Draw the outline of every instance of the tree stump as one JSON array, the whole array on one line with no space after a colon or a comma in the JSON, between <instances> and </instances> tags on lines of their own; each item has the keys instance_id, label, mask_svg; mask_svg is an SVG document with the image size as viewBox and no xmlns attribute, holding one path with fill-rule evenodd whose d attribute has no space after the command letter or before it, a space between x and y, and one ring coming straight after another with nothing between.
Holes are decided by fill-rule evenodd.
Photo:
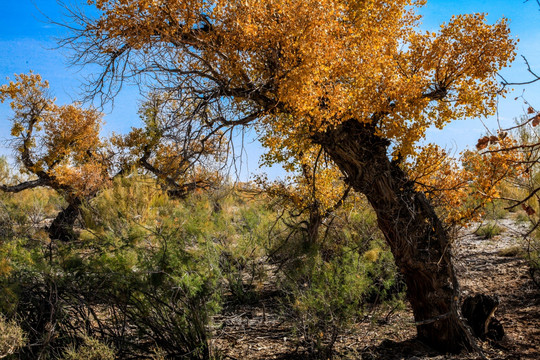
<instances>
[{"instance_id":1,"label":"tree stump","mask_svg":"<svg viewBox=\"0 0 540 360\"><path fill-rule=\"evenodd\" d=\"M482 294L476 295L467 297L464 301L462 307L462 314L467 320L468 324L471 328L475 336L483 340L488 339L498 341L502 340L504 336L504 330L501 323L496 319L493 316L499 304L499 297Z\"/></svg>"}]
</instances>

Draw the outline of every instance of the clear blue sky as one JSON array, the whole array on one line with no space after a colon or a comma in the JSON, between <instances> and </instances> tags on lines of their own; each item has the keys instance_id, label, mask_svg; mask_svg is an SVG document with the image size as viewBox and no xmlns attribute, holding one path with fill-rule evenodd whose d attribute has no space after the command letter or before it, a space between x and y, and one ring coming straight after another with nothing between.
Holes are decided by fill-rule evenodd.
<instances>
[{"instance_id":1,"label":"clear blue sky","mask_svg":"<svg viewBox=\"0 0 540 360\"><path fill-rule=\"evenodd\" d=\"M54 0L4 0L0 17L0 81L4 83L7 76L12 77L14 73L25 73L31 70L41 75L50 82L52 91L60 103L70 102L80 97L82 83L87 70L68 66L64 50L55 50L55 38L62 37L65 33L64 29L48 22L46 16L59 22L63 21L62 10ZM423 16L422 27L431 30L436 30L441 23L448 20L452 14L482 12L487 13L489 22L493 22L503 16L509 18L512 35L520 39L517 59L511 68L503 70L503 75L510 80L519 81L530 79L519 55L526 56L534 69L540 70L540 9L534 0L525 3L521 0L493 0L489 1L473 0L464 1L428 0L428 4L420 11ZM432 130L428 131L428 140L436 142L443 146L461 150L467 146L474 146L479 136L486 130L478 119L468 119L451 123L442 131ZM136 89L128 89L118 97L113 108L106 108L106 123L104 134L112 132L125 132L138 123L138 117L136 113L139 98ZM540 109L540 83L531 86L516 88L515 93L500 101L499 118L504 125L511 124L514 117L520 116L523 112L523 103L513 100L516 94L521 94L524 88L526 98ZM248 156L244 159L243 180L247 172L256 172L258 159L262 151L258 145L247 143L246 147ZM0 108L0 140L6 139L9 134L9 107L4 103ZM491 128L497 127L496 118L483 121ZM0 154L9 154L9 150L0 143ZM66 2L84 4L87 0L65 0ZM280 172L271 170L271 176Z\"/></svg>"}]
</instances>

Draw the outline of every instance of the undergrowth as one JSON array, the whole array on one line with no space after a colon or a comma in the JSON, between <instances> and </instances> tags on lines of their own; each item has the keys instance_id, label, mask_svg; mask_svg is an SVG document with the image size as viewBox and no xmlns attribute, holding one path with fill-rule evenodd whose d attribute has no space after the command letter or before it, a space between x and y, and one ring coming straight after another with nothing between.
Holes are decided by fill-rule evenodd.
<instances>
[{"instance_id":1,"label":"undergrowth","mask_svg":"<svg viewBox=\"0 0 540 360\"><path fill-rule=\"evenodd\" d=\"M395 269L392 257L377 229L375 216L364 203L333 214L333 218L324 220L322 235L315 244L309 242L303 229L295 226L306 219L288 215L264 194L247 194L224 183L220 198L204 193L194 193L184 200L171 200L150 177L134 174L118 180L82 207L75 240L68 242L50 241L45 228L48 219L52 218L61 206L59 198L52 192L28 191L18 196L0 196L0 304L2 334L0 351L20 359L108 359L165 358L218 359L221 355L212 345L213 329L220 327L213 320L225 303L257 305L266 286L276 288L284 315L288 316L297 344L313 357L331 356L336 338L362 320L367 311L385 302L401 301L404 287Z\"/></svg>"},{"instance_id":2,"label":"undergrowth","mask_svg":"<svg viewBox=\"0 0 540 360\"><path fill-rule=\"evenodd\" d=\"M499 235L503 232L503 228L496 223L494 222L487 222L487 223L480 226L475 232L476 235L482 237L486 239L491 239L498 235Z\"/></svg>"}]
</instances>

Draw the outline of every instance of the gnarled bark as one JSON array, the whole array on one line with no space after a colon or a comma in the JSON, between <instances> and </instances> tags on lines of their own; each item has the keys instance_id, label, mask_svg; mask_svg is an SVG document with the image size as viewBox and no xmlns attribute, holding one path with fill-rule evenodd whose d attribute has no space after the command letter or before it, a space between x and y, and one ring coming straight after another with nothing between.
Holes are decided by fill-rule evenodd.
<instances>
[{"instance_id":1,"label":"gnarled bark","mask_svg":"<svg viewBox=\"0 0 540 360\"><path fill-rule=\"evenodd\" d=\"M75 239L76 235L75 236L74 228L75 222L79 214L81 205L82 205L82 199L76 198L68 204L66 208L59 212L55 219L53 221L48 229L49 236L53 240L58 240L66 242Z\"/></svg>"},{"instance_id":2,"label":"gnarled bark","mask_svg":"<svg viewBox=\"0 0 540 360\"><path fill-rule=\"evenodd\" d=\"M378 223L393 254L397 265L404 277L407 287L407 295L414 313L419 338L435 348L449 352L459 352L463 350L473 350L475 346L474 341L459 314L459 290L451 259L451 242L448 234L429 201L423 193L415 190L414 185L400 167L389 159L387 152L390 141L376 136L374 127L362 124L355 120L350 120L335 128L314 136L314 141L320 144L345 175L348 183L357 191L365 195L377 214Z\"/></svg>"}]
</instances>

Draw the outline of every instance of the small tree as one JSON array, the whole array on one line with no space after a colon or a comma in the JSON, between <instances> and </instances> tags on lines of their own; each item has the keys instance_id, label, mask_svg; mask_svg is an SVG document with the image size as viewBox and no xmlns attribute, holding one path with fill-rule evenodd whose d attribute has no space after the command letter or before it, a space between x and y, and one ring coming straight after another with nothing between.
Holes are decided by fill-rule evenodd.
<instances>
[{"instance_id":1,"label":"small tree","mask_svg":"<svg viewBox=\"0 0 540 360\"><path fill-rule=\"evenodd\" d=\"M351 187L339 179L339 170L329 159L325 158L323 151L319 146L312 149L307 149L290 158L284 166L291 175L284 180L270 182L264 177L259 177L258 181L268 195L278 201L289 214L293 221L289 226L293 231L300 230L304 232L304 237L306 245L314 245L318 242L322 226L329 222L334 212L344 204L350 194ZM280 162L280 155L271 152L265 155L265 164L270 165ZM262 141L272 141L268 137Z\"/></svg>"},{"instance_id":2,"label":"small tree","mask_svg":"<svg viewBox=\"0 0 540 360\"><path fill-rule=\"evenodd\" d=\"M154 175L171 197L183 198L198 188L206 188L219 181L219 173L210 166L202 167L195 164L215 158L223 152L223 133L216 128L206 133L193 121L187 126L179 126L183 120L177 100L171 99L166 93L154 94L141 108L140 113L145 124L144 128L135 128L125 136L115 136L109 141L102 139L99 134L102 122L102 114L93 108L86 109L77 103L62 106L58 106L47 92L48 82L42 80L38 74L16 75L16 81L0 87L0 101L10 101L14 114L12 119L11 144L22 172L30 179L19 183L0 185L0 190L13 193L42 186L51 188L59 192L67 202L67 207L57 215L48 230L51 238L66 241L74 237L73 228L83 202L92 198L101 190L107 186L114 177L122 175L129 169L141 169Z\"/></svg>"},{"instance_id":3,"label":"small tree","mask_svg":"<svg viewBox=\"0 0 540 360\"><path fill-rule=\"evenodd\" d=\"M67 207L58 214L48 229L51 239L69 240L73 238L73 227L79 212L79 208L84 200L93 196L108 183L110 177L108 155L104 142L99 138L99 132L102 121L102 114L94 109L84 109L77 103L62 106L56 105L54 100L47 92L48 82L42 80L39 75L31 73L14 76L16 81L0 87L0 101L9 101L14 114L12 118L11 144L22 173L28 176L29 180L14 184L0 186L1 191L14 193L42 186L51 188L59 192L67 202Z\"/></svg>"},{"instance_id":4,"label":"small tree","mask_svg":"<svg viewBox=\"0 0 540 360\"><path fill-rule=\"evenodd\" d=\"M215 166L224 152L225 136L218 128L208 128L201 125L202 119L192 116L177 97L172 92L155 92L150 94L148 98L139 109L139 114L144 124L143 128L133 128L127 135L115 135L111 140L119 151L117 160L122 168L138 168L155 176L169 196L175 198L184 198L197 189L207 189L217 184L220 180L219 170Z\"/></svg>"}]
</instances>

